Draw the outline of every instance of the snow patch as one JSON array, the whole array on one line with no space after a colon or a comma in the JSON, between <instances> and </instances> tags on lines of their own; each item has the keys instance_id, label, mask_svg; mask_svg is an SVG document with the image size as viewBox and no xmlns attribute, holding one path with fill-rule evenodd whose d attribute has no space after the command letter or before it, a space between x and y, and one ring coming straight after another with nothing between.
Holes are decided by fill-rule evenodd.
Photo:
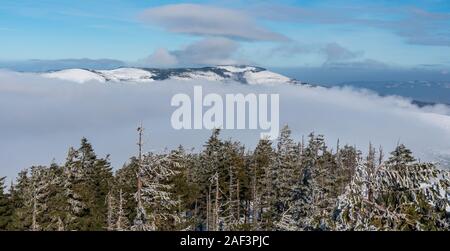
<instances>
[{"instance_id":1,"label":"snow patch","mask_svg":"<svg viewBox=\"0 0 450 251\"><path fill-rule=\"evenodd\" d=\"M240 73L250 71L255 71L258 70L254 67L250 66L240 66L242 67L236 66L218 66L217 68L226 70L227 71L233 73Z\"/></svg>"},{"instance_id":2,"label":"snow patch","mask_svg":"<svg viewBox=\"0 0 450 251\"><path fill-rule=\"evenodd\" d=\"M105 77L108 80L116 82L124 81L127 82L147 82L154 81L152 78L153 74L150 72L142 69L134 68L117 68L119 69L110 70L106 70L96 71Z\"/></svg>"},{"instance_id":3,"label":"snow patch","mask_svg":"<svg viewBox=\"0 0 450 251\"><path fill-rule=\"evenodd\" d=\"M244 76L247 81L247 83L252 85L263 84L280 84L287 83L291 82L291 79L282 75L273 72L267 71L253 72L249 71L244 73Z\"/></svg>"},{"instance_id":4,"label":"snow patch","mask_svg":"<svg viewBox=\"0 0 450 251\"><path fill-rule=\"evenodd\" d=\"M222 81L225 79L224 78L213 72L208 71L206 72L197 71L195 72L190 72L183 74L179 76L175 76L171 77L171 79L178 80L198 80L217 81Z\"/></svg>"}]
</instances>

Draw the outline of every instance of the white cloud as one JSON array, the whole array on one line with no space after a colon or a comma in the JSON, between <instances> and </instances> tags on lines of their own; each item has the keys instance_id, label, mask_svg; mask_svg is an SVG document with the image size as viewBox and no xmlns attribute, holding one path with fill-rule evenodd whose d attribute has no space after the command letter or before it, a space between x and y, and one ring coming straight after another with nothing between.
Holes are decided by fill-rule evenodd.
<instances>
[{"instance_id":1,"label":"white cloud","mask_svg":"<svg viewBox=\"0 0 450 251\"><path fill-rule=\"evenodd\" d=\"M306 7L297 7L285 5L261 3L255 6L251 6L247 11L257 17L275 21L291 22L304 24L337 25L351 25L362 29L373 28L382 29L392 32L405 39L406 42L411 44L433 46L450 46L450 34L447 28L450 22L450 14L442 12L429 11L422 9L409 6L401 6L397 8L386 8L383 2L369 5L365 2L358 3L352 0L350 4L340 4L336 6ZM385 18L387 17L397 17L395 18Z\"/></svg>"},{"instance_id":2,"label":"white cloud","mask_svg":"<svg viewBox=\"0 0 450 251\"><path fill-rule=\"evenodd\" d=\"M171 54L167 49L163 48L160 48L156 50L148 57L139 61L138 60L138 65L140 65L148 67L171 67L179 64L177 57Z\"/></svg>"},{"instance_id":3,"label":"white cloud","mask_svg":"<svg viewBox=\"0 0 450 251\"><path fill-rule=\"evenodd\" d=\"M203 65L213 65L236 64L239 62L233 58L239 47L238 43L230 39L218 37L211 37L209 38L202 39L191 44L180 50L169 51L166 49L158 49L149 57L138 62L138 65L157 67L190 66Z\"/></svg>"},{"instance_id":4,"label":"white cloud","mask_svg":"<svg viewBox=\"0 0 450 251\"><path fill-rule=\"evenodd\" d=\"M294 41L287 43L283 43L275 47L268 52L268 57L277 57L291 58L300 55L314 54L319 55L324 58L324 64L341 63L345 62L347 63L355 60L361 57L365 53L362 51L354 51L339 44L335 42L327 43L323 44L313 43L315 44Z\"/></svg>"},{"instance_id":5,"label":"white cloud","mask_svg":"<svg viewBox=\"0 0 450 251\"><path fill-rule=\"evenodd\" d=\"M246 13L237 10L196 4L174 4L148 9L141 14L141 19L145 22L161 26L170 32L204 36L219 36L246 40L261 41L284 41L288 39L279 33L273 32L259 25Z\"/></svg>"},{"instance_id":6,"label":"white cloud","mask_svg":"<svg viewBox=\"0 0 450 251\"><path fill-rule=\"evenodd\" d=\"M34 164L48 164L53 158L63 163L68 146L77 146L82 136L91 140L98 155L110 154L114 167L118 167L136 152L136 142L135 128L141 120L146 127L145 150L162 151L166 146L171 148L181 144L199 149L211 133L205 130L177 131L170 127L170 117L175 108L170 106L170 101L173 95L180 92L192 95L194 85L202 84L204 93L275 93L280 93L280 120L282 124L289 123L297 140L312 131L325 134L331 146L339 137L342 142L366 149L370 141L375 145L383 145L386 151L391 151L399 140L407 145L423 160L433 159L431 153L450 154L450 117L442 114L450 114L447 108L438 107L433 110L424 110L411 105L409 101L395 97L382 98L370 93L344 89L309 88L300 86L250 86L238 84L174 81L153 82L146 84L122 84L90 82L83 85L59 80L42 78L32 74L23 74L0 71L0 163L0 176L6 175L13 176L19 170ZM227 131L222 135L242 141L247 147L253 147L259 136L259 130Z\"/></svg>"},{"instance_id":7,"label":"white cloud","mask_svg":"<svg viewBox=\"0 0 450 251\"><path fill-rule=\"evenodd\" d=\"M328 62L342 61L354 59L362 55L364 53L360 52L355 52L348 49L342 46L337 43L328 43L322 50L322 51L326 56L327 63Z\"/></svg>"},{"instance_id":8,"label":"white cloud","mask_svg":"<svg viewBox=\"0 0 450 251\"><path fill-rule=\"evenodd\" d=\"M214 65L223 64L234 64L237 62L231 58L239 47L239 44L229 39L216 37L218 38L207 38L194 43L186 47L185 49L171 52L179 59L181 64L185 65L194 64Z\"/></svg>"}]
</instances>

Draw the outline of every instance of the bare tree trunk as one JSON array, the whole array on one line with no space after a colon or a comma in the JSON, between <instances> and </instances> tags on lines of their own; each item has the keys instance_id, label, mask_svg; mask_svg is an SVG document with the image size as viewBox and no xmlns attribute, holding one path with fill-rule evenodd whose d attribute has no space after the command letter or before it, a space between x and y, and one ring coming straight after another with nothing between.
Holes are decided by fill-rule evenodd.
<instances>
[{"instance_id":1,"label":"bare tree trunk","mask_svg":"<svg viewBox=\"0 0 450 251\"><path fill-rule=\"evenodd\" d=\"M141 198L142 182L141 178L142 162L142 156L143 140L142 142L143 133L144 129L141 123L140 127L137 128L139 134L138 143L138 161L137 180L137 201L139 208L142 204Z\"/></svg>"},{"instance_id":2,"label":"bare tree trunk","mask_svg":"<svg viewBox=\"0 0 450 251\"><path fill-rule=\"evenodd\" d=\"M108 204L107 213L107 229L108 231L112 231L114 230L113 215L113 204L111 190L108 194L107 199L107 206Z\"/></svg>"},{"instance_id":3,"label":"bare tree trunk","mask_svg":"<svg viewBox=\"0 0 450 251\"><path fill-rule=\"evenodd\" d=\"M64 224L60 217L58 217L57 224L58 227L57 231L64 231Z\"/></svg>"},{"instance_id":4,"label":"bare tree trunk","mask_svg":"<svg viewBox=\"0 0 450 251\"><path fill-rule=\"evenodd\" d=\"M194 222L194 226L192 230L196 231L194 230L196 230L196 226L198 222L197 223L198 215L198 202L196 198L195 200L194 209L194 213L193 215L195 224Z\"/></svg>"},{"instance_id":5,"label":"bare tree trunk","mask_svg":"<svg viewBox=\"0 0 450 251\"><path fill-rule=\"evenodd\" d=\"M37 221L37 201L36 196L37 195L33 194L33 203L32 220L32 231L36 231L38 230Z\"/></svg>"},{"instance_id":6,"label":"bare tree trunk","mask_svg":"<svg viewBox=\"0 0 450 251\"><path fill-rule=\"evenodd\" d=\"M384 157L383 149L380 145L379 150L379 154L378 165L380 166L382 164Z\"/></svg>"},{"instance_id":7,"label":"bare tree trunk","mask_svg":"<svg viewBox=\"0 0 450 251\"><path fill-rule=\"evenodd\" d=\"M264 174L264 190L265 188L264 195L265 193L264 200L264 209L270 211L273 203L273 198L272 191L273 193L272 175L272 171L271 166L268 166ZM264 219L262 216L262 220L265 224L267 226L272 220L271 221L272 216L270 215L265 215ZM261 211L261 215L263 215L263 208Z\"/></svg>"},{"instance_id":8,"label":"bare tree trunk","mask_svg":"<svg viewBox=\"0 0 450 251\"><path fill-rule=\"evenodd\" d=\"M234 207L233 202L233 175L231 166L230 165L229 172L229 180L230 178L229 185L229 202L228 200L229 208L229 213L230 221L233 221L234 224L234 218L235 216L233 208Z\"/></svg>"},{"instance_id":9,"label":"bare tree trunk","mask_svg":"<svg viewBox=\"0 0 450 251\"><path fill-rule=\"evenodd\" d=\"M256 180L256 166L254 166L253 171L253 175L252 188L253 196L252 215L252 221L254 229L256 229L257 225L257 212L258 208L257 201L258 200Z\"/></svg>"},{"instance_id":10,"label":"bare tree trunk","mask_svg":"<svg viewBox=\"0 0 450 251\"><path fill-rule=\"evenodd\" d=\"M123 192L121 188L119 191L119 199L118 212L118 216L116 225L116 229L119 231L125 230L123 228L127 226L122 225L123 221L127 219L124 219L123 205L124 203L123 196Z\"/></svg>"},{"instance_id":11,"label":"bare tree trunk","mask_svg":"<svg viewBox=\"0 0 450 251\"><path fill-rule=\"evenodd\" d=\"M237 221L240 222L240 183L238 178L237 180L237 203L236 201L237 205Z\"/></svg>"},{"instance_id":12,"label":"bare tree trunk","mask_svg":"<svg viewBox=\"0 0 450 251\"><path fill-rule=\"evenodd\" d=\"M219 175L216 171L216 194L215 203L214 226L215 231L218 231L219 212Z\"/></svg>"},{"instance_id":13,"label":"bare tree trunk","mask_svg":"<svg viewBox=\"0 0 450 251\"><path fill-rule=\"evenodd\" d=\"M206 230L208 231L212 230L210 229L211 227L211 221L210 217L211 217L210 213L211 207L211 183L210 183L208 192L207 203L207 215L206 226Z\"/></svg>"},{"instance_id":14,"label":"bare tree trunk","mask_svg":"<svg viewBox=\"0 0 450 251\"><path fill-rule=\"evenodd\" d=\"M249 221L249 201L247 200L245 200L244 216L244 224L247 224Z\"/></svg>"}]
</instances>

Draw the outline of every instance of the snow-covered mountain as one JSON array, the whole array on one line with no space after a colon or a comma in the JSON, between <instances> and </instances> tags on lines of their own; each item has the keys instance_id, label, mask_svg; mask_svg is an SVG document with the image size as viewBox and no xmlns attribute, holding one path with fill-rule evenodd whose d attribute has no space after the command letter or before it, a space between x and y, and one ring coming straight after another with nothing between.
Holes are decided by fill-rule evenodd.
<instances>
[{"instance_id":1,"label":"snow-covered mountain","mask_svg":"<svg viewBox=\"0 0 450 251\"><path fill-rule=\"evenodd\" d=\"M111 70L70 69L41 73L43 77L54 78L83 83L91 81L110 82L148 82L171 79L176 80L201 80L226 82L235 81L244 84L256 85L261 84L301 84L297 80L272 72L260 67L248 66L235 66L228 65L223 66L196 68L155 69L153 68L119 68Z\"/></svg>"}]
</instances>

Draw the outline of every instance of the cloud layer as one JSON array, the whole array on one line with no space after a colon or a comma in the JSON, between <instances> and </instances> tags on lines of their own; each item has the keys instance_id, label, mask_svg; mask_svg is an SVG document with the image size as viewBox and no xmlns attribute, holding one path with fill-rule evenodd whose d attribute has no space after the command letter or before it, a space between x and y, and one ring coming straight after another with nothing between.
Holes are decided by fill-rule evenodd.
<instances>
[{"instance_id":1,"label":"cloud layer","mask_svg":"<svg viewBox=\"0 0 450 251\"><path fill-rule=\"evenodd\" d=\"M376 4L364 5L358 4L331 6L321 8L305 7L295 7L276 4L263 4L253 7L249 12L260 18L276 21L293 22L309 24L344 25L352 25L360 27L373 28L381 29L390 31L405 39L407 43L420 45L441 46L450 46L450 33L447 28L450 24L450 13L431 12L417 7L406 6L391 8Z\"/></svg>"},{"instance_id":2,"label":"cloud layer","mask_svg":"<svg viewBox=\"0 0 450 251\"><path fill-rule=\"evenodd\" d=\"M283 41L288 39L285 36L267 29L259 25L245 13L237 10L196 4L174 4L148 9L141 14L141 18L143 21L161 26L170 32L204 36L218 36L255 41Z\"/></svg>"},{"instance_id":3,"label":"cloud layer","mask_svg":"<svg viewBox=\"0 0 450 251\"><path fill-rule=\"evenodd\" d=\"M280 124L289 124L293 130L296 140L312 131L325 134L332 146L338 138L343 142L366 149L369 141L376 145L383 145L386 151L390 151L399 141L409 146L423 160L429 160L440 154L450 154L450 117L439 113L449 113L442 110L423 110L411 105L409 101L393 97L381 98L373 94L346 89L309 88L298 86L249 86L243 85L200 82L167 81L144 84L121 84L89 82L82 85L70 82L44 78L31 74L0 72L0 164L0 176L6 175L13 176L18 170L34 164L48 164L54 157L57 162L63 162L68 147L78 145L80 138L85 137L91 140L98 154L103 155L110 154L114 167L119 167L136 152L136 141L135 128L142 120L146 128L145 150L162 151L166 147L175 147L179 144L199 149L211 133L206 130L177 131L171 128L170 117L175 108L170 106L171 97L177 93L193 94L193 85L203 84L204 94L213 92L223 95L229 93L280 93ZM247 147L253 147L259 136L260 130L225 130L223 136L241 140Z\"/></svg>"}]
</instances>

